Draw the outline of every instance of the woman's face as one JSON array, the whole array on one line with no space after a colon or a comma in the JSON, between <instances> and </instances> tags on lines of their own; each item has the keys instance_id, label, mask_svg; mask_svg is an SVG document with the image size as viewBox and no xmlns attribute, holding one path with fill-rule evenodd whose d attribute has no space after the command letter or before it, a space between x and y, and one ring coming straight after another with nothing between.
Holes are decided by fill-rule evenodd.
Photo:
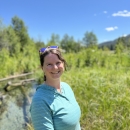
<instances>
[{"instance_id":1,"label":"woman's face","mask_svg":"<svg viewBox=\"0 0 130 130\"><path fill-rule=\"evenodd\" d=\"M46 80L54 80L59 79L62 74L64 70L64 63L60 60L56 54L53 54L51 53L47 55L44 57L44 63L42 68L45 74L46 78Z\"/></svg>"}]
</instances>

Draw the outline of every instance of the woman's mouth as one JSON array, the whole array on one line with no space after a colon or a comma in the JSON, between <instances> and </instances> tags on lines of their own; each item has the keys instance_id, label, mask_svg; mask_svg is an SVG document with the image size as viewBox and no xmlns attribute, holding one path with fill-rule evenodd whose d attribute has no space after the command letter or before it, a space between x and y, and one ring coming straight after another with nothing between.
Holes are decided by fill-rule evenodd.
<instances>
[{"instance_id":1,"label":"woman's mouth","mask_svg":"<svg viewBox=\"0 0 130 130\"><path fill-rule=\"evenodd\" d=\"M58 74L60 71L56 72L50 72L53 74Z\"/></svg>"}]
</instances>

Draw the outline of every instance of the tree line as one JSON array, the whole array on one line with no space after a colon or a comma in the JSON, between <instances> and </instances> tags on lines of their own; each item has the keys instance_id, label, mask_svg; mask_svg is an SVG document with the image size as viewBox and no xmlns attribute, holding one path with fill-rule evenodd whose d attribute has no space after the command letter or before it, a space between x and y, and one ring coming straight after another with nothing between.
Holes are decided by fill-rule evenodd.
<instances>
[{"instance_id":1,"label":"tree line","mask_svg":"<svg viewBox=\"0 0 130 130\"><path fill-rule=\"evenodd\" d=\"M107 45L99 46L98 39L96 35L92 32L88 32L87 30L82 39L83 40L76 41L73 36L69 36L68 34L65 34L61 40L58 34L52 34L50 39L45 45L44 41L39 40L37 41L33 40L35 39L31 39L28 33L28 31L23 20L16 16L15 16L11 19L11 23L8 27L4 27L4 26L1 20L0 23L0 48L1 50L4 48L8 49L10 53L10 55L16 54L20 52L23 52L24 47L29 46L34 46L38 49L41 47L53 45L57 45L67 52L79 52L81 49L91 47L95 47L101 48L103 49L107 47L110 50L116 50L118 44L119 47L117 48L123 50L124 47L130 47L130 41L126 43L126 42L123 37L119 38L116 42L116 44Z\"/></svg>"},{"instance_id":2,"label":"tree line","mask_svg":"<svg viewBox=\"0 0 130 130\"><path fill-rule=\"evenodd\" d=\"M28 32L27 28L23 20L16 16L14 16L11 21L11 23L8 27L4 27L4 26L1 20L0 23L0 48L1 50L4 48L8 49L11 55L16 53L22 52L24 51L24 47L29 46L36 46L37 49L44 46L57 45L59 46L67 52L78 52L83 47L87 47L91 45L97 45L98 43L98 41L96 35L92 32L86 32L84 36L82 41L75 41L73 36L69 36L68 34L65 34L61 40L60 39L58 34L52 34L50 39L45 45L44 41L35 41L35 40L30 38Z\"/></svg>"},{"instance_id":3,"label":"tree line","mask_svg":"<svg viewBox=\"0 0 130 130\"><path fill-rule=\"evenodd\" d=\"M11 24L7 27L0 21L0 68L0 77L2 77L15 74L16 72L21 73L29 72L30 71L37 67L39 62L38 57L39 57L37 51L42 47L53 45L57 45L64 50L65 53L77 53L81 51L81 50L90 49L90 48L94 50L100 49L103 50L111 50L110 48L103 46L105 47L99 47L98 42L98 40L96 36L93 32L89 32L87 31L84 35L83 39L80 41L75 41L73 37L66 34L65 34L61 40L60 41L59 35L55 34L52 34L50 39L45 45L44 41L36 41L29 36L27 28L23 20L16 16L14 16L11 20ZM120 54L121 53L128 48L130 47L125 45L125 41L121 38L119 39L118 39L116 44L114 48L116 53ZM79 63L79 60L76 62ZM88 62L89 61L85 62L88 63Z\"/></svg>"}]
</instances>

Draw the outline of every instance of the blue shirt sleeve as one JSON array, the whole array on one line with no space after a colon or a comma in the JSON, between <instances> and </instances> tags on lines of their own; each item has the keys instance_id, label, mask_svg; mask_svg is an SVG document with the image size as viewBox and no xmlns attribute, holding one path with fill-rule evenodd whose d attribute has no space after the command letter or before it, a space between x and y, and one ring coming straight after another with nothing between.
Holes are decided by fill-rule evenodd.
<instances>
[{"instance_id":1,"label":"blue shirt sleeve","mask_svg":"<svg viewBox=\"0 0 130 130\"><path fill-rule=\"evenodd\" d=\"M52 117L52 113L50 108L43 100L38 98L39 99L35 98L32 103L31 106L30 111L33 125L34 129L35 130L54 130Z\"/></svg>"}]
</instances>

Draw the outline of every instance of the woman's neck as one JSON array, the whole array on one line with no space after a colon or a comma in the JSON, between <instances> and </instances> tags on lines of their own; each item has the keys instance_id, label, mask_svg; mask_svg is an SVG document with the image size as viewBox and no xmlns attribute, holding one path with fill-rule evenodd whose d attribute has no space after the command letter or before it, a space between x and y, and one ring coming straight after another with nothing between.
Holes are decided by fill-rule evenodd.
<instances>
[{"instance_id":1,"label":"woman's neck","mask_svg":"<svg viewBox=\"0 0 130 130\"><path fill-rule=\"evenodd\" d=\"M52 81L46 80L45 83L46 84L53 87L57 89L60 89L60 80L56 80Z\"/></svg>"}]
</instances>

